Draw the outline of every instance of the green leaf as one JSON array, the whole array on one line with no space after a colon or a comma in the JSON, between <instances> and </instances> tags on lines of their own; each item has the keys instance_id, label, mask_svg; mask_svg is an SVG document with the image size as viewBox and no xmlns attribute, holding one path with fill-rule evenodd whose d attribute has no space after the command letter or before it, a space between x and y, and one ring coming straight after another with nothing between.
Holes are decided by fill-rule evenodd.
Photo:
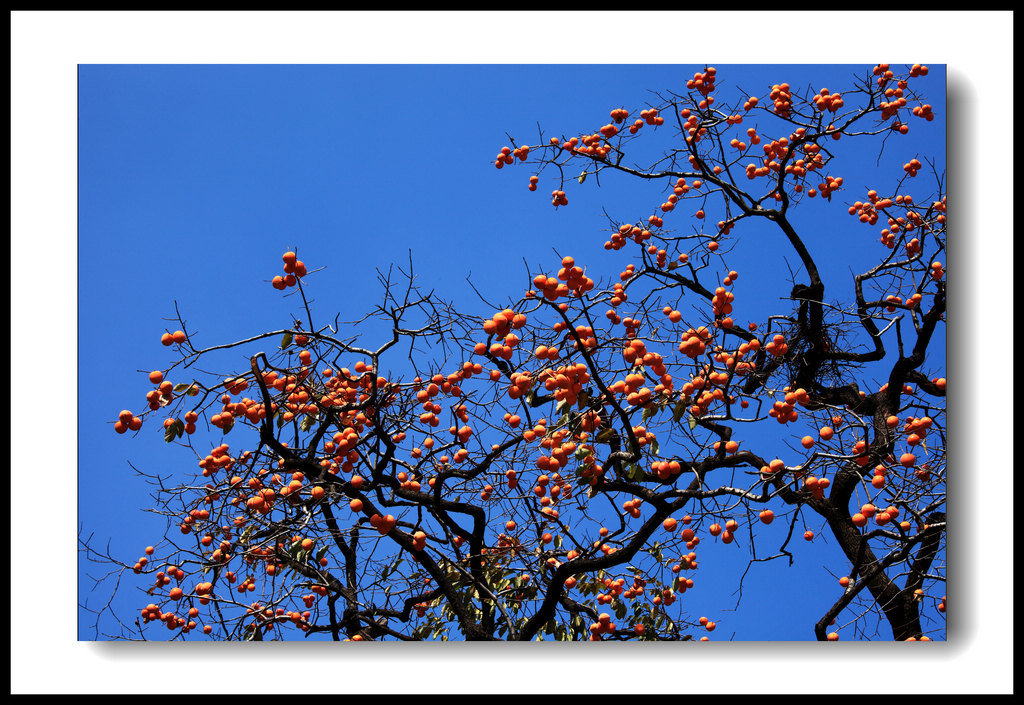
<instances>
[{"instance_id":1,"label":"green leaf","mask_svg":"<svg viewBox=\"0 0 1024 705\"><path fill-rule=\"evenodd\" d=\"M180 393L190 389L192 385L187 383L177 383L173 388L174 393Z\"/></svg>"},{"instance_id":2,"label":"green leaf","mask_svg":"<svg viewBox=\"0 0 1024 705\"><path fill-rule=\"evenodd\" d=\"M687 405L685 401L681 399L675 406L673 410L673 421L678 424L687 409Z\"/></svg>"},{"instance_id":3,"label":"green leaf","mask_svg":"<svg viewBox=\"0 0 1024 705\"><path fill-rule=\"evenodd\" d=\"M591 396L588 390L581 390L577 397L577 408L581 410L589 406Z\"/></svg>"},{"instance_id":4,"label":"green leaf","mask_svg":"<svg viewBox=\"0 0 1024 705\"><path fill-rule=\"evenodd\" d=\"M280 347L283 350L287 349L292 343L293 339L293 334L289 331L287 331L283 334L281 342Z\"/></svg>"},{"instance_id":5,"label":"green leaf","mask_svg":"<svg viewBox=\"0 0 1024 705\"><path fill-rule=\"evenodd\" d=\"M310 429L315 423L317 419L313 416L305 416L301 422L300 427L302 431L309 431Z\"/></svg>"},{"instance_id":6,"label":"green leaf","mask_svg":"<svg viewBox=\"0 0 1024 705\"><path fill-rule=\"evenodd\" d=\"M174 423L166 428L164 432L165 442L169 443L174 440L177 436L177 432Z\"/></svg>"},{"instance_id":7,"label":"green leaf","mask_svg":"<svg viewBox=\"0 0 1024 705\"><path fill-rule=\"evenodd\" d=\"M626 604L621 601L617 601L613 609L613 611L618 619L622 619L625 617L627 609Z\"/></svg>"},{"instance_id":8,"label":"green leaf","mask_svg":"<svg viewBox=\"0 0 1024 705\"><path fill-rule=\"evenodd\" d=\"M688 424L691 431L693 431L697 425L697 420L692 414L688 414Z\"/></svg>"},{"instance_id":9,"label":"green leaf","mask_svg":"<svg viewBox=\"0 0 1024 705\"><path fill-rule=\"evenodd\" d=\"M594 439L595 443L609 443L611 439L615 436L615 429L609 427L602 430L598 433Z\"/></svg>"},{"instance_id":10,"label":"green leaf","mask_svg":"<svg viewBox=\"0 0 1024 705\"><path fill-rule=\"evenodd\" d=\"M587 176L587 171L584 170L579 176L578 178L578 182L582 185L585 181Z\"/></svg>"},{"instance_id":11,"label":"green leaf","mask_svg":"<svg viewBox=\"0 0 1024 705\"><path fill-rule=\"evenodd\" d=\"M651 451L656 455L660 456L659 450L660 448L656 438L650 442Z\"/></svg>"},{"instance_id":12,"label":"green leaf","mask_svg":"<svg viewBox=\"0 0 1024 705\"><path fill-rule=\"evenodd\" d=\"M587 632L587 627L583 617L578 614L571 619L570 625L576 634L583 634Z\"/></svg>"},{"instance_id":13,"label":"green leaf","mask_svg":"<svg viewBox=\"0 0 1024 705\"><path fill-rule=\"evenodd\" d=\"M386 566L382 573L381 579L386 579L390 575L397 571L398 567L404 562L404 559L399 558L396 562L388 566Z\"/></svg>"}]
</instances>

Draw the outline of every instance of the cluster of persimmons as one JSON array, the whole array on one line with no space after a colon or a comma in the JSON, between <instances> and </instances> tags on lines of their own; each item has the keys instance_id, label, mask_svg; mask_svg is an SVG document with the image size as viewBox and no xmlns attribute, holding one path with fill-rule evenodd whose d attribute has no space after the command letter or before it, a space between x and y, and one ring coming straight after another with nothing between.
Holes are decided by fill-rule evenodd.
<instances>
[{"instance_id":1,"label":"cluster of persimmons","mask_svg":"<svg viewBox=\"0 0 1024 705\"><path fill-rule=\"evenodd\" d=\"M669 450L687 424L720 434L699 449L721 466L752 465L753 482L788 488L816 501L827 498L836 459L863 467L871 496L858 503L849 519L859 532L896 530L904 537L923 526L882 493L934 488L943 462L933 417L922 410L884 422L897 450L878 458L850 408L824 407L812 389L784 383L772 390L762 382L785 368L799 342L794 328L742 323L734 284L741 276L718 251L740 219L728 216L687 248L685 238L668 238L663 219L691 200L700 204L688 212L699 225L711 216L710 195L729 191L723 172L734 163L750 182L766 184L765 202L802 197L830 199L843 190L843 177L824 173L832 158L819 142L846 136L832 123L854 98L824 87L805 102L784 82L730 110L714 108L717 71L709 66L685 82L693 104L650 106L631 122L629 110L614 108L607 124L568 139L552 137L547 144L502 147L493 163L497 169L531 161L543 166L568 157L603 165L627 140L677 118L690 175L671 177L669 194L648 218L614 226L605 250L637 246L644 265L629 264L607 288L573 257L563 256L553 274L537 273L520 299L469 326L463 359L410 378L390 373L320 330L289 332L275 361L207 383L190 378L184 365L149 373L148 412L121 411L115 432L140 431L145 417L164 415L165 438L194 448L201 479L174 516L182 534L197 542L190 559L155 560L152 545L132 568L155 579L149 594L161 596L139 612L143 624L160 621L172 632L213 634L199 607L241 609L238 635L284 627L316 631L341 591L331 572L367 526L375 541L390 537L414 567L451 562L446 581L470 564L462 552L472 545L485 565L504 572L501 594L517 606L537 593L540 577L578 559L615 556L654 505L642 487L666 488L692 474L700 463L684 446ZM639 570L628 577L568 575L559 587L611 608L642 599L661 614L693 585L701 537L731 545L742 526L798 521L790 506L748 507L743 517L715 510L704 516L660 519L667 583ZM945 197L921 204L908 195L870 191L847 210L869 227L885 220L881 241L889 250L902 243L911 258L945 227ZM628 291L647 275L674 276L697 261L722 270L690 316L673 301L634 307ZM720 428L755 405L757 413L743 421L775 419L780 426L813 423L811 433L795 432L792 458L756 456ZM933 121L932 105L910 105L907 80L928 75L921 64L899 79L886 63L873 68L883 100L875 109L886 122L906 112ZM588 504L611 480L633 484L614 519L622 528L577 529L572 549L567 527L603 524ZM484 542L433 514L443 502L480 505L495 524ZM435 626L445 593L404 576L408 618ZM255 431L260 447L235 453L224 441L203 450L192 438L204 421L224 435L238 425ZM588 639L654 637L653 620L620 627L603 611L589 626ZM810 106L822 132L798 125L773 139L751 122L757 114L789 120ZM270 281L276 290L308 286L306 265L291 250L283 254L284 272ZM915 292L894 291L875 304L881 311L921 311L920 285ZM186 361L205 353L180 329L161 336ZM240 595L261 590L260 601L244 604L220 589L224 580ZM714 165L710 145L729 146L737 160ZM933 287L946 275L938 259L925 270ZM551 195L556 207L569 203L561 182ZM915 158L904 165L906 178L915 177L922 166ZM717 624L703 616L691 626L711 633ZM531 556L540 556L538 573L523 572ZM797 534L812 542L818 533L804 525ZM945 379L935 377L928 383L945 392ZM393 560L380 583L399 569ZM313 465L295 468L300 456Z\"/></svg>"}]
</instances>

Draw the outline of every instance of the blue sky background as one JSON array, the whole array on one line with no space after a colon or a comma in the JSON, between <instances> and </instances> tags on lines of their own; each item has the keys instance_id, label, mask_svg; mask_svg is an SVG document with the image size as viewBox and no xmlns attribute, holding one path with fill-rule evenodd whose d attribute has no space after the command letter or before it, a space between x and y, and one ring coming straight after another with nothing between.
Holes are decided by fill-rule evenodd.
<instances>
[{"instance_id":1,"label":"blue sky background","mask_svg":"<svg viewBox=\"0 0 1024 705\"><path fill-rule=\"evenodd\" d=\"M82 65L79 74L79 363L79 519L82 529L129 563L163 534L163 519L141 510L152 506L147 486L128 466L163 475L193 468L189 450L165 445L157 416L136 437L115 435L111 426L121 408L143 410L149 370L166 369L173 357L158 341L179 308L197 345L209 346L288 326L300 302L269 287L284 251L295 247L310 269L326 266L308 285L321 321L358 319L381 299L376 270L412 259L422 288L434 290L474 316L494 313L469 284L500 307L520 297L533 273L554 271L562 255L573 255L596 278L617 277L634 251L605 252L608 226L601 209L620 222L645 218L665 197L665 186L611 174L579 187L570 173L569 206L555 211L547 194L558 185L545 173L535 194L526 190L531 164L494 169L493 156L514 137L518 144L539 144L538 121L546 139L594 130L607 122L612 107L638 111L659 102L651 90L681 91L699 65L423 66L150 66ZM702 543L695 588L684 597L693 619L703 614L719 624L714 640L809 640L816 620L840 594L836 578L849 570L846 561L824 535L812 544L796 541L794 567L781 560L755 564L745 579L742 602L735 593L749 555L742 531L735 546ZM940 64L913 85L926 94L939 119L912 121L910 135L892 141L882 161L843 158L845 142L827 174L843 176L845 190L828 203L813 198L794 210L794 221L815 257L832 298L852 300L852 271L862 271L882 254L876 231L846 214L846 205L873 188L887 194L908 160L928 156L944 164L945 72ZM746 225L719 276L737 268L735 316L743 324L777 312L791 285L784 273L800 263L777 229ZM871 66L719 66L715 94L720 101L766 94L773 83L841 91ZM739 430L745 448L796 462L796 437L780 446L775 424ZM634 142L631 152L654 154L672 143L667 126ZM88 594L96 566L81 561L79 589L91 606L107 599L108 585ZM696 207L685 201L665 218L667 227L692 232ZM231 351L199 366L225 373L246 368L246 355ZM759 530L759 556L785 539L785 521ZM123 588L114 603L131 614L151 599ZM926 368L944 375L943 341L935 341ZM767 139L789 133L770 120L755 123ZM96 638L91 616L82 616L80 638ZM373 326L363 326L367 346L380 345ZM205 438L201 429L193 441L220 443L220 433ZM708 219L713 223L722 215L711 202Z\"/></svg>"},{"instance_id":2,"label":"blue sky background","mask_svg":"<svg viewBox=\"0 0 1024 705\"><path fill-rule=\"evenodd\" d=\"M778 41L793 36L780 12L686 12L555 13L12 12L12 412L39 389L35 370L67 369L71 334L79 334L78 356L108 375L126 373L140 396L151 361L166 350L154 346L161 324L133 342L136 319L100 337L100 351L88 349L84 296L108 280L123 284L103 302L108 314L133 296L151 296L156 282L171 271L152 256L141 271L79 268L94 246L84 241L80 216L80 65L105 64L572 64L715 62L717 66L774 59L794 66L827 61L865 65L881 60L949 64L951 195L967 209L955 220L951 241L950 362L951 425L960 433L949 449L951 461L966 469L951 498L951 510L1013 524L1013 474L1001 445L984 441L992 415L1013 419L1012 398L983 384L985 348L1013 315L1013 277L990 277L1013 257L1012 231L1005 223L1006 204L1013 202L1013 173L1006 149L989 149L994 137L1012 145L1013 105L991 99L1013 82L1011 12L800 12L801 41ZM550 667L550 658L577 675L567 686L579 692L833 692L836 656L863 673L884 673L886 693L1013 692L1013 601L1006 598L1012 579L1012 531L977 531L965 524L950 529L959 568L950 572L950 642L923 649L842 642L825 651L816 644L715 643L687 651L683 683L676 649L607 644L600 648L628 668L643 669L644 679L610 682L592 677L593 654L589 648L549 650L559 645L488 649L466 644L401 649L428 673L438 669L444 676L394 680L393 645L365 645L344 651L348 677L308 687L322 691L380 692L382 680L394 692L518 692L529 688L518 678L494 677L512 664L516 674ZM98 536L109 530L99 510L79 511L79 493L48 493L43 521L36 501L12 491L11 565L37 566L44 547L45 577L11 580L12 692L145 692L155 687L154 674L179 673L186 692L221 692L225 673L288 667L337 670L337 651L314 644L262 645L260 649L123 645L78 641L77 536L87 513ZM164 446L153 439L151 449L111 433L89 434L86 421L58 429L30 414L12 413L12 469L38 468L38 450L55 443L75 456L47 467L48 482L75 486L80 473L118 473L109 491L129 492L101 505L113 517L146 498L125 469L127 457L151 457ZM573 130L591 122L588 112L581 123L557 124L553 105L529 106L515 125L504 125L504 115L520 106L525 80L504 91L489 90L483 107L501 102L496 134L541 120L547 130ZM110 392L93 406L79 403L95 376L84 365L74 376L72 405L105 424L122 407L123 394ZM508 193L526 197L535 218L545 212L544 193L528 194L524 182ZM559 110L574 109L575 85L565 81L554 90ZM589 219L583 230L592 237L599 219L597 206L559 212ZM277 271L280 247L274 243L259 259L268 279ZM173 293L156 293L158 317L173 314L172 298L186 296L178 286ZM231 681L237 692L264 692L264 681ZM587 189L569 191L573 207L583 203ZM560 67L543 73L547 82L566 72ZM486 159L501 145L487 136ZM523 171L497 172L506 183ZM51 616L43 629L38 622L42 608ZM87 452L94 443L117 453ZM176 251L170 242L159 251L163 258ZM132 553L150 537L141 530ZM194 322L202 311L193 307L185 313ZM185 251L183 270L197 265ZM600 117L612 107L600 96ZM231 257L247 257L246 248L234 248ZM226 264L215 278L235 275ZM913 41L895 42L895 32Z\"/></svg>"}]
</instances>

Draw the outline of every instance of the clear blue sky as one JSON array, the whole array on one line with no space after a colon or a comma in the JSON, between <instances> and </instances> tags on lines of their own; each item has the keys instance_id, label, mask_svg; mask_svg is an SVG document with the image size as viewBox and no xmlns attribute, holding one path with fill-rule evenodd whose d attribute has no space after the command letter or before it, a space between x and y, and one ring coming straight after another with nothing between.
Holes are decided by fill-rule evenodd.
<instances>
[{"instance_id":1,"label":"clear blue sky","mask_svg":"<svg viewBox=\"0 0 1024 705\"><path fill-rule=\"evenodd\" d=\"M164 445L161 430L151 423L136 437L115 435L111 426L121 408L143 409L149 370L166 368L172 357L158 340L178 308L202 344L226 342L287 324L298 307L266 283L280 271L280 253L295 247L310 268L327 266L311 283L317 311L351 320L370 310L381 294L374 270L413 259L421 284L478 316L493 313L466 282L468 276L487 299L500 305L518 298L529 285L524 257L531 273L553 271L562 255L572 255L594 273L613 277L630 259L603 249L607 226L601 208L620 221L645 217L664 197L659 187L618 177L578 186L570 173L569 207L554 210L547 195L555 187L544 174L536 194L526 189L530 165L495 170L493 157L512 135L520 143L538 144L538 122L546 137L592 131L607 122L611 108L638 110L657 100L648 90L681 90L698 66L508 66L185 66L82 65L79 74L79 520L83 533L129 561L163 534L163 520L140 510L151 505L147 486L128 466L166 475L192 462L184 451ZM702 544L691 613L718 621L717 640L812 640L812 624L840 593L823 564L845 572L847 563L827 541L799 542L793 568L778 560L751 567L737 612L736 580L747 566L747 542L732 546ZM945 163L945 72L940 64L919 84L939 117L930 123L915 119L910 135L894 140L886 158L836 161L846 189L831 205L815 201L795 218L834 298L851 299L851 271L878 257L877 231L847 215L844 204L891 186L905 160L929 156ZM767 232L759 243L745 238L728 264L742 272L735 288L740 321L760 320L790 286L776 276L770 289L757 288L757 272L798 264L778 234ZM718 95L765 95L772 84L787 81L794 87L843 89L864 66L718 66ZM91 606L108 592L87 595L92 565L81 563L79 591ZM124 588L117 603L133 611L149 600ZM676 227L689 227L685 208L668 215ZM94 638L89 616L80 621L80 638ZM224 365L243 365L241 355L222 358ZM946 362L940 353L928 365L940 371ZM764 547L782 521L763 531Z\"/></svg>"}]
</instances>

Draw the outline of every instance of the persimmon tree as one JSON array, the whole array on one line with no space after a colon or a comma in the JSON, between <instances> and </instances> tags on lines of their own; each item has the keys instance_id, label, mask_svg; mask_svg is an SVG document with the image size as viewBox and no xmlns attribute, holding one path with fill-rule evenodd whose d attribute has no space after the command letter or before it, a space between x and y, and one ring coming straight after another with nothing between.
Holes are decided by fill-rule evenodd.
<instances>
[{"instance_id":1,"label":"persimmon tree","mask_svg":"<svg viewBox=\"0 0 1024 705\"><path fill-rule=\"evenodd\" d=\"M169 528L133 561L119 561L83 541L82 550L138 583L148 593L133 615L119 617L139 637L241 640L329 637L338 640L705 640L716 624L688 609L687 591L699 584L698 551L702 542L729 544L741 537L753 559L792 562L806 543L827 536L845 555L834 603L806 625L808 638L838 640L837 616L856 638L922 639L945 610L945 377L927 354L944 345L946 205L943 164L912 159L894 174L880 156L914 124L935 117L922 92L928 67L879 65L855 74L841 91L773 85L761 95L719 96L715 67L699 69L680 92L663 91L644 109L617 107L585 131L502 147L493 164L499 169L531 168L529 190L549 180L553 207L570 207L570 193L616 176L648 183L653 215L610 215L604 248L621 256L621 270L602 274L568 254L524 274L524 288L488 311L471 310L419 289L410 262L382 273L383 300L363 321L345 326L315 310L307 292L329 286L327 277L290 250L269 285L294 301L294 318L239 340L201 340L183 318L161 338L173 361L152 374L144 408L120 412L114 432L162 433L182 471L173 483L153 476L158 511ZM827 202L835 217L859 220L878 253L869 267L829 281L795 213L817 200ZM732 287L740 277L780 276L769 271L737 271L730 259L765 246L769 232L800 263L772 314L750 321ZM877 160L879 185L859 194L843 186L844 163ZM202 372L224 350L245 355L242 367ZM385 332L373 346L355 342L354 330L373 321ZM639 161L642 145L655 145L656 157Z\"/></svg>"}]
</instances>

